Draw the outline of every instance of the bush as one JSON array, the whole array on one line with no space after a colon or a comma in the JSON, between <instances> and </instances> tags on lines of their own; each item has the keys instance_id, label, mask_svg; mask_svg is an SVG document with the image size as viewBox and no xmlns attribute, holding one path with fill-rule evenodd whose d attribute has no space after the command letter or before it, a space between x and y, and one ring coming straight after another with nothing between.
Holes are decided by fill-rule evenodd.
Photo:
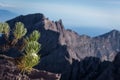
<instances>
[{"instance_id":1,"label":"bush","mask_svg":"<svg viewBox=\"0 0 120 80\"><path fill-rule=\"evenodd\" d=\"M18 64L19 69L23 72L30 72L32 70L32 66L33 67L39 63L40 57L37 53L39 52L40 48L40 44L39 43L35 41L30 41L32 42L28 42L25 48L25 52L26 54L22 57L20 62Z\"/></svg>"},{"instance_id":2,"label":"bush","mask_svg":"<svg viewBox=\"0 0 120 80\"><path fill-rule=\"evenodd\" d=\"M7 38L9 36L10 28L8 24L6 23L0 23L0 33L4 33L6 36Z\"/></svg>"},{"instance_id":3,"label":"bush","mask_svg":"<svg viewBox=\"0 0 120 80\"><path fill-rule=\"evenodd\" d=\"M24 38L25 34L26 36L27 30L26 28L25 28L23 23L19 22L17 22L15 26L14 30L11 30L10 29L9 25L6 23L0 23L0 33L6 34L4 36L7 41L6 44L3 45L2 48L5 48L5 51L10 49L11 48L16 48L16 46L18 50L21 50L21 54L22 54L24 55L20 57L16 64L18 65L19 70L21 70L21 72L29 72L33 69L31 68L38 64L40 60L40 55L39 57L38 53L40 49L41 45L38 41L40 37L40 35L39 31L35 30L32 32L33 33L29 35L31 36ZM23 40L23 44L22 42L23 45L18 47L16 45L19 40L23 39L21 40ZM13 36L15 37L11 40L8 39L10 38L8 37ZM11 35L10 32L10 31L13 33ZM19 48L22 47L22 49Z\"/></svg>"}]
</instances>

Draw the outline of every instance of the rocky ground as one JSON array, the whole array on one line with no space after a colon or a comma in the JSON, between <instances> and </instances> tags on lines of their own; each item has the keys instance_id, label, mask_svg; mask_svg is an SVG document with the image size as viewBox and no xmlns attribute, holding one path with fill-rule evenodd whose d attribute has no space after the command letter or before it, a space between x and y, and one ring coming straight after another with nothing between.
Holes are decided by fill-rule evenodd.
<instances>
[{"instance_id":1,"label":"rocky ground","mask_svg":"<svg viewBox=\"0 0 120 80\"><path fill-rule=\"evenodd\" d=\"M36 69L33 69L31 73L24 73L24 74L20 72L14 62L15 62L15 59L12 58L4 55L0 55L0 80L60 80L60 74L56 74L45 71L41 71Z\"/></svg>"},{"instance_id":2,"label":"rocky ground","mask_svg":"<svg viewBox=\"0 0 120 80\"><path fill-rule=\"evenodd\" d=\"M65 73L62 73L64 76L61 77L61 74L56 74L41 70L33 69L31 73L27 74L27 73L22 74L22 72L21 74L17 67L14 63L15 61L13 60L16 60L12 58L4 55L0 55L0 80L120 80L120 53L118 53L113 61L114 62L104 61L102 62L99 58L91 57L87 57L81 61L80 62L76 60L73 60L73 62L70 67Z\"/></svg>"}]
</instances>

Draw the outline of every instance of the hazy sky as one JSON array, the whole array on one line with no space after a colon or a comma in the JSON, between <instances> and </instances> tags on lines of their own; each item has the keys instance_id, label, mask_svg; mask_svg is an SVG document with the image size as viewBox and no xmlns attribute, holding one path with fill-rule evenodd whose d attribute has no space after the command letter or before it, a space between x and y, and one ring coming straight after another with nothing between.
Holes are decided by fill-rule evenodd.
<instances>
[{"instance_id":1,"label":"hazy sky","mask_svg":"<svg viewBox=\"0 0 120 80\"><path fill-rule=\"evenodd\" d=\"M50 18L51 20L55 20L62 19L65 26L68 27L74 26L75 27L83 27L96 28L113 29L119 29L120 31L120 0L0 0L0 7L3 9L11 10L12 11L20 14L37 13L41 13L45 14L45 16Z\"/></svg>"}]
</instances>

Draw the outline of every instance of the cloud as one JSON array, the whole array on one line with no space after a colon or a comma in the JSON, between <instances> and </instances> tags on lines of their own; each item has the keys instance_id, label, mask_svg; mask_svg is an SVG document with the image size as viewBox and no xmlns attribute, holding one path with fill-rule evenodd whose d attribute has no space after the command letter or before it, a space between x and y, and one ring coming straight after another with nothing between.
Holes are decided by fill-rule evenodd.
<instances>
[{"instance_id":1,"label":"cloud","mask_svg":"<svg viewBox=\"0 0 120 80\"><path fill-rule=\"evenodd\" d=\"M47 14L48 18L50 16L53 20L57 20L57 19L61 18L65 21L63 21L65 25L72 25L85 26L89 27L87 26L93 27L91 26L96 27L101 27L105 28L103 27L110 28L118 28L120 24L119 22L120 20L120 11L119 11L112 9L107 8L107 11L105 7L105 9L101 9L96 7L85 6L77 5L68 5L64 4L66 5L60 4L38 4L37 6L36 4L36 9L33 9L37 11L41 11L46 14Z\"/></svg>"},{"instance_id":2,"label":"cloud","mask_svg":"<svg viewBox=\"0 0 120 80\"><path fill-rule=\"evenodd\" d=\"M100 2L104 3L108 5L120 5L120 1L118 0L101 0Z\"/></svg>"},{"instance_id":3,"label":"cloud","mask_svg":"<svg viewBox=\"0 0 120 80\"><path fill-rule=\"evenodd\" d=\"M11 8L15 6L9 4L3 3L0 2L0 7L7 8Z\"/></svg>"},{"instance_id":4,"label":"cloud","mask_svg":"<svg viewBox=\"0 0 120 80\"><path fill-rule=\"evenodd\" d=\"M52 3L45 1L47 2L30 2L30 1L26 3L27 2L21 2L21 4L19 4L20 2L16 4L16 2L10 4L14 4L12 5L8 4L4 3L0 3L0 7L14 7L15 11L19 13L32 13L30 12L35 13L37 12L38 14L39 12L45 14L45 16L46 16L53 20L63 19L63 21L65 25L82 26L98 27L113 28L119 28L120 24L120 10L119 12L120 6L114 6L111 4L119 4L120 2L120 1L114 0L116 1L110 0L104 0L104 1L102 0L101 3L97 3L101 1L96 2L98 1L92 3L92 2L88 4L84 5L82 3L74 4L63 3L55 2L57 3L51 2ZM90 5L93 4L95 5Z\"/></svg>"}]
</instances>

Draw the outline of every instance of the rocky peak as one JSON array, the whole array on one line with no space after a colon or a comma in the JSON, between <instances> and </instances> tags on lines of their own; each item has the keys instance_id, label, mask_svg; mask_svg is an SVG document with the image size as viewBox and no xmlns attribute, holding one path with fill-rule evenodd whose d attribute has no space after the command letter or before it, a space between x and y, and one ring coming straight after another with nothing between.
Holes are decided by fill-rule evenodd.
<instances>
[{"instance_id":1,"label":"rocky peak","mask_svg":"<svg viewBox=\"0 0 120 80\"><path fill-rule=\"evenodd\" d=\"M50 20L43 15L44 14L37 13L35 14L21 15L11 20L7 21L7 23L9 23L11 28L13 28L13 25L14 27L16 22L20 22L24 23L25 27L27 27L29 34L32 30L37 29L38 29L42 27L46 30L51 30L57 32L63 32L64 28L63 23L62 25L62 20L60 19L59 21L55 21L55 22Z\"/></svg>"},{"instance_id":2,"label":"rocky peak","mask_svg":"<svg viewBox=\"0 0 120 80\"><path fill-rule=\"evenodd\" d=\"M13 24L16 22L22 22L26 25L27 25L26 27L28 27L28 26L31 27L35 24L39 22L40 22L45 18L43 14L37 13L36 14L22 15L19 16L13 19L11 20L13 21L10 20L6 22ZM29 24L30 25L28 25L28 24ZM11 26L11 25L10 24L10 26ZM12 26L13 26L13 25L12 24Z\"/></svg>"},{"instance_id":3,"label":"rocky peak","mask_svg":"<svg viewBox=\"0 0 120 80\"><path fill-rule=\"evenodd\" d=\"M64 29L61 18L59 21L54 21L56 22L52 21L48 20L50 19L44 19L44 23L45 25L44 26L46 30L50 30L58 32L62 32Z\"/></svg>"},{"instance_id":4,"label":"rocky peak","mask_svg":"<svg viewBox=\"0 0 120 80\"><path fill-rule=\"evenodd\" d=\"M111 33L119 33L120 31L115 29L114 29L109 32Z\"/></svg>"},{"instance_id":5,"label":"rocky peak","mask_svg":"<svg viewBox=\"0 0 120 80\"><path fill-rule=\"evenodd\" d=\"M109 32L105 34L99 36L97 37L106 38L114 38L118 37L119 34L120 36L120 31L114 29Z\"/></svg>"},{"instance_id":6,"label":"rocky peak","mask_svg":"<svg viewBox=\"0 0 120 80\"><path fill-rule=\"evenodd\" d=\"M61 19L60 20L55 22L58 30L59 32L62 31L63 31L64 27Z\"/></svg>"},{"instance_id":7,"label":"rocky peak","mask_svg":"<svg viewBox=\"0 0 120 80\"><path fill-rule=\"evenodd\" d=\"M109 33L111 36L112 37L114 38L119 36L120 35L120 31L116 30L113 30L110 32Z\"/></svg>"}]
</instances>

